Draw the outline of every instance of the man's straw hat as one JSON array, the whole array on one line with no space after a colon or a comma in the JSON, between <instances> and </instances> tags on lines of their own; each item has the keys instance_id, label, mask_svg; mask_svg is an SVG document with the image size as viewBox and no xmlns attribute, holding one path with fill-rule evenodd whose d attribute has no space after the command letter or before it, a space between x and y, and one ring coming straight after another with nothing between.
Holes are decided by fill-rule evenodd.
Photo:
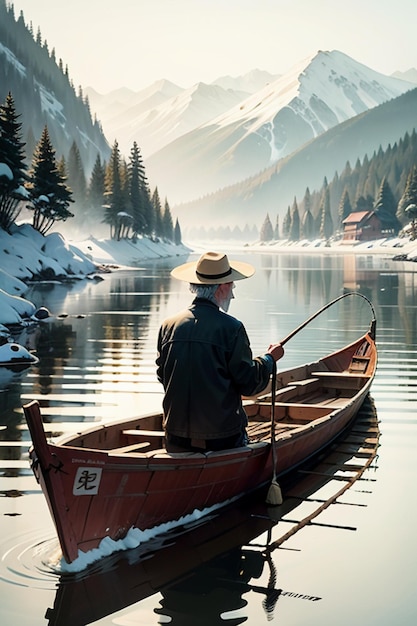
<instances>
[{"instance_id":1,"label":"man's straw hat","mask_svg":"<svg viewBox=\"0 0 417 626\"><path fill-rule=\"evenodd\" d=\"M234 261L230 263L226 254L214 252L206 252L195 262L188 262L173 269L171 275L176 278L194 284L220 284L232 282L243 279L248 278L253 275L255 271L252 265L242 262Z\"/></svg>"}]
</instances>

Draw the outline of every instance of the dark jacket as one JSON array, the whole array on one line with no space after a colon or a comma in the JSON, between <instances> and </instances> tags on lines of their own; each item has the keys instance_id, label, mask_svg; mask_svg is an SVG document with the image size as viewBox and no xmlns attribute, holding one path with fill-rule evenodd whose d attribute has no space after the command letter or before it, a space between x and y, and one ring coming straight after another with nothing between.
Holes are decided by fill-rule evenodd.
<instances>
[{"instance_id":1,"label":"dark jacket","mask_svg":"<svg viewBox=\"0 0 417 626\"><path fill-rule=\"evenodd\" d=\"M165 390L163 403L164 413L164 427L168 434L194 439L214 439L232 436L242 431L248 422L242 405L241 395L249 396L259 392L267 386L273 365L272 357L268 356L253 358L245 328L241 322L220 310L217 305L208 300L196 298L190 308L165 321L160 328L158 340L157 375Z\"/></svg>"}]
</instances>

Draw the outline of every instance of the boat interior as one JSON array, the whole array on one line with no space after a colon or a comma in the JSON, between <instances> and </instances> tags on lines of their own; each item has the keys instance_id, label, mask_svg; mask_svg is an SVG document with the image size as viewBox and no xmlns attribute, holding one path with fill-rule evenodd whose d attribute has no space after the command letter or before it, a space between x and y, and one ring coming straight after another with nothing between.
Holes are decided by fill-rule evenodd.
<instances>
[{"instance_id":1,"label":"boat interior","mask_svg":"<svg viewBox=\"0 0 417 626\"><path fill-rule=\"evenodd\" d=\"M352 399L372 377L375 367L375 355L366 339L361 343L357 344L353 351L336 353L320 361L284 371L277 375L274 406L275 434L302 428L319 419L326 417L350 403ZM140 454L153 455L164 450L164 437L161 414L153 414L126 421L120 421L104 426L99 429L95 428L62 442L66 445L84 448L107 450L111 454ZM272 389L268 387L262 395L243 399L244 408L248 416L248 434L251 442L269 442L271 433Z\"/></svg>"}]
</instances>

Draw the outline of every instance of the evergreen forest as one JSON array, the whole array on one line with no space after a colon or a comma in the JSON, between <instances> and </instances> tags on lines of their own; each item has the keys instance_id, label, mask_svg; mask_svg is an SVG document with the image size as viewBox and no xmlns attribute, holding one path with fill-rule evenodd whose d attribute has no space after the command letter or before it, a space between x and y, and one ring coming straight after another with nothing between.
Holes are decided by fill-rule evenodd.
<instances>
[{"instance_id":1,"label":"evergreen forest","mask_svg":"<svg viewBox=\"0 0 417 626\"><path fill-rule=\"evenodd\" d=\"M181 230L177 219L174 227L168 200L162 203L157 188L151 193L139 147L134 143L128 161L121 157L117 142L114 143L108 163L102 161L98 154L90 179L86 179L81 159L76 145L72 144L67 160L63 156L58 159L46 124L36 146L29 166L21 131L22 125L15 107L13 96L10 92L0 107L0 227L8 232L24 208L32 214L32 226L42 234L46 234L56 222L74 218L74 214L69 208L72 203L76 205L86 234L86 227L96 234L100 224L106 224L111 238L117 240L129 238L135 240L139 235L162 239L181 244Z\"/></svg>"},{"instance_id":2,"label":"evergreen forest","mask_svg":"<svg viewBox=\"0 0 417 626\"><path fill-rule=\"evenodd\" d=\"M404 227L414 222L414 213L417 206L417 134L414 130L411 134L407 134L396 143L385 150L380 149L369 158L365 157L362 162L358 159L353 168L348 161L342 173L337 172L329 183L325 177L321 189L311 191L307 187L303 199L294 198L293 205L289 205L280 225L279 214L274 225L268 213L260 228L260 241L269 241L277 239L287 239L291 241L340 238L343 233L343 221L353 212L374 211L380 220L383 234L388 237L404 233Z\"/></svg>"}]
</instances>

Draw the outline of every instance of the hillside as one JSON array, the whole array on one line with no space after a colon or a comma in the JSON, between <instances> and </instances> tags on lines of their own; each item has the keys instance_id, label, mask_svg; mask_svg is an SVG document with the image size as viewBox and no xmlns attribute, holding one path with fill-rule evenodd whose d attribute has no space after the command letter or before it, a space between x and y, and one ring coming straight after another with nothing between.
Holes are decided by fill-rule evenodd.
<instances>
[{"instance_id":1,"label":"hillside","mask_svg":"<svg viewBox=\"0 0 417 626\"><path fill-rule=\"evenodd\" d=\"M99 122L92 119L88 101L84 96L81 89L76 93L68 72L61 59L56 60L53 48L50 52L47 41L43 41L40 32L35 39L21 14L16 20L12 6L8 7L5 0L0 0L0 101L3 103L8 93L12 93L16 108L21 116L23 139L26 143L26 151L29 161L46 123L50 136L58 157L67 157L73 142L77 144L86 173L90 173L98 154L104 159L108 158L110 149Z\"/></svg>"}]
</instances>

